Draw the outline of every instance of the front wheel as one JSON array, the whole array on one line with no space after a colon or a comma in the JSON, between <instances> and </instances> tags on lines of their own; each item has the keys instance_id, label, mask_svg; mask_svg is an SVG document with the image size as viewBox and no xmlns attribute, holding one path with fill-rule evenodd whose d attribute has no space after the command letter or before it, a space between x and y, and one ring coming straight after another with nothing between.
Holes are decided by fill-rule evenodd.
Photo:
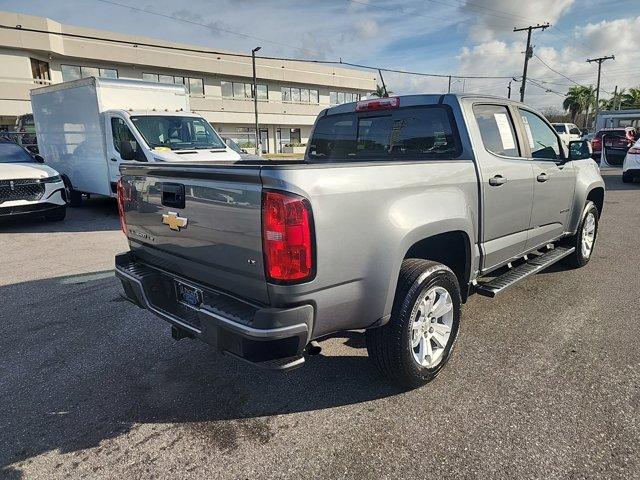
<instances>
[{"instance_id":1,"label":"front wheel","mask_svg":"<svg viewBox=\"0 0 640 480\"><path fill-rule=\"evenodd\" d=\"M421 386L434 379L449 359L458 331L461 312L461 297L457 278L449 268L436 262L418 259L405 259L402 264L391 317L388 323L382 327L371 329L366 332L367 353L380 373L406 388L415 388Z\"/></svg>"},{"instance_id":2,"label":"front wheel","mask_svg":"<svg viewBox=\"0 0 640 480\"><path fill-rule=\"evenodd\" d=\"M575 247L575 251L571 255L567 256L565 262L570 266L574 268L580 268L588 263L592 255L597 235L598 229L599 214L597 208L593 202L589 201L585 207L581 222L575 235L569 238L566 242L567 246Z\"/></svg>"},{"instance_id":3,"label":"front wheel","mask_svg":"<svg viewBox=\"0 0 640 480\"><path fill-rule=\"evenodd\" d=\"M631 183L633 182L633 178L631 175L624 173L623 172L622 179L623 183Z\"/></svg>"}]
</instances>

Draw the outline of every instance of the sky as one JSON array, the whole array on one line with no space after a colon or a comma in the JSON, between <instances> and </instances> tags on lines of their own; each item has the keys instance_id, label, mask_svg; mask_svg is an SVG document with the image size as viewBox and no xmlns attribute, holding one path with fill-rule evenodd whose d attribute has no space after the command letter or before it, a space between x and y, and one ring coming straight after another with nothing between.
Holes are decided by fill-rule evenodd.
<instances>
[{"instance_id":1,"label":"sky","mask_svg":"<svg viewBox=\"0 0 640 480\"><path fill-rule=\"evenodd\" d=\"M572 84L596 85L598 65L585 62L589 58L615 54L615 60L604 62L601 98L608 98L615 88L640 87L640 40L640 0L599 1L591 0L325 0L318 1L262 0L192 0L185 2L166 0L0 0L0 10L43 16L65 23L246 53L256 46L262 46L261 55L324 60L337 60L386 68L445 75L492 76L518 77L518 82L512 82L512 97L517 98L523 66L526 32L513 32L513 28L550 22L550 29L533 31L534 56L529 63L529 75L533 82L527 84L525 102L542 109L560 108L565 93ZM449 79L382 72L388 88L397 94L446 92ZM452 91L506 95L509 78L475 79L453 79Z\"/></svg>"}]
</instances>

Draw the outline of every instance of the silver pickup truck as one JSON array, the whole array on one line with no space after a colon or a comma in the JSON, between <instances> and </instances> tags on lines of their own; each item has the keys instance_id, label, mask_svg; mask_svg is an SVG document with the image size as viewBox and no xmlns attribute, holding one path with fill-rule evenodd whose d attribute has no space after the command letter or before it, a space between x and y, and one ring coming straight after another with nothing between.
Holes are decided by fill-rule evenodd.
<instances>
[{"instance_id":1,"label":"silver pickup truck","mask_svg":"<svg viewBox=\"0 0 640 480\"><path fill-rule=\"evenodd\" d=\"M562 259L573 267L585 266L592 254L604 201L604 184L587 142L570 142L567 149L545 117L523 104L501 98L449 94L404 96L370 100L327 108L317 118L303 161L258 161L176 164L130 163L122 166L118 194L122 228L129 240L130 251L116 256L116 272L129 299L170 323L174 338L198 338L235 357L265 367L284 370L302 365L305 354L318 352L317 339L343 330L364 329L369 357L382 374L410 389L433 379L447 362L458 332L462 305L472 293L493 297L506 288Z\"/></svg>"}]
</instances>

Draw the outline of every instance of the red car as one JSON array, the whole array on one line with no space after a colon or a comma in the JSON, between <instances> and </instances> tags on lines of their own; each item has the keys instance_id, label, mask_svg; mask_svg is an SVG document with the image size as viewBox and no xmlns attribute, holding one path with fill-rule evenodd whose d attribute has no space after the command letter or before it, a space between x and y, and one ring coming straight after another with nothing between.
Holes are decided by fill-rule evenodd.
<instances>
[{"instance_id":1,"label":"red car","mask_svg":"<svg viewBox=\"0 0 640 480\"><path fill-rule=\"evenodd\" d=\"M602 137L605 136L606 152L608 163L612 165L621 165L628 149L635 141L638 137L638 133L635 127L619 127L617 128L604 128L597 132L591 142L593 152L592 157L594 160L599 161L601 157L602 145Z\"/></svg>"}]
</instances>

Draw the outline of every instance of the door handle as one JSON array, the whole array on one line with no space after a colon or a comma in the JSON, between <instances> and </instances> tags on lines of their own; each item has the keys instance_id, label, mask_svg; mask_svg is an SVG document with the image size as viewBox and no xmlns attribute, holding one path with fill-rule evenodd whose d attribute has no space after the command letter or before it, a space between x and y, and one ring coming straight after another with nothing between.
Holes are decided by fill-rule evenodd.
<instances>
[{"instance_id":1,"label":"door handle","mask_svg":"<svg viewBox=\"0 0 640 480\"><path fill-rule=\"evenodd\" d=\"M111 158L110 160L114 162L115 162L119 161L115 158Z\"/></svg>"},{"instance_id":2,"label":"door handle","mask_svg":"<svg viewBox=\"0 0 640 480\"><path fill-rule=\"evenodd\" d=\"M503 177L500 175L495 175L495 176L489 179L489 184L492 186L500 186L506 183L507 179Z\"/></svg>"},{"instance_id":3,"label":"door handle","mask_svg":"<svg viewBox=\"0 0 640 480\"><path fill-rule=\"evenodd\" d=\"M536 177L538 182L546 182L550 178L548 174L544 172L542 173L541 173Z\"/></svg>"}]
</instances>

